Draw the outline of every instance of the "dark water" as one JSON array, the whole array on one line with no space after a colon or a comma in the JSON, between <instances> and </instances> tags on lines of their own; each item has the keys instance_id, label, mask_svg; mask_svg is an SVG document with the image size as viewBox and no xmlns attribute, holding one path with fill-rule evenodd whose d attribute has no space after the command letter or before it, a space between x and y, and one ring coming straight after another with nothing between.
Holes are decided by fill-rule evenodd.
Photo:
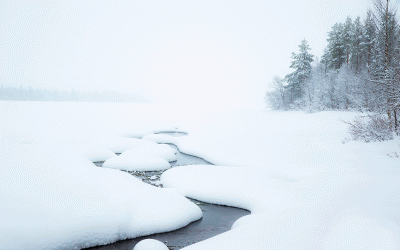
<instances>
[{"instance_id":1,"label":"dark water","mask_svg":"<svg viewBox=\"0 0 400 250\"><path fill-rule=\"evenodd\" d=\"M163 242L172 250L177 250L184 247L209 238L227 231L231 229L231 227L236 220L242 216L250 214L250 212L246 210L236 208L205 203L190 199L190 200L198 205L203 210L203 218L197 221L192 223L185 227L177 230L165 233L151 235L138 238L120 241L112 244L89 248L87 249L94 250L132 250L137 243L144 239L155 239ZM171 166L193 165L202 164L210 165L210 163L200 158L182 153L178 151L177 156L177 161L171 163ZM131 174L152 185L159 186L158 181L163 171L154 171L148 172L132 171ZM181 136L186 134L175 132L161 132L164 134L169 134L173 136ZM177 146L171 144L171 147L177 149ZM101 166L102 162L97 162L96 165Z\"/></svg>"},{"instance_id":2,"label":"dark water","mask_svg":"<svg viewBox=\"0 0 400 250\"><path fill-rule=\"evenodd\" d=\"M177 166L192 165L213 165L213 164L201 158L183 153L179 151L179 150L176 146L172 144L167 144L178 151L177 156L177 161L175 162L171 162L171 166L173 167Z\"/></svg>"},{"instance_id":3,"label":"dark water","mask_svg":"<svg viewBox=\"0 0 400 250\"><path fill-rule=\"evenodd\" d=\"M132 239L121 241L108 245L90 248L92 250L123 250L127 249L132 250L138 242L144 239L155 239L165 243L168 247L170 249L176 250L222 233L228 231L236 220L242 216L250 214L247 210L239 209L231 207L209 204L192 200L194 202L203 210L203 218L197 221L192 223L185 227L174 231Z\"/></svg>"}]
</instances>

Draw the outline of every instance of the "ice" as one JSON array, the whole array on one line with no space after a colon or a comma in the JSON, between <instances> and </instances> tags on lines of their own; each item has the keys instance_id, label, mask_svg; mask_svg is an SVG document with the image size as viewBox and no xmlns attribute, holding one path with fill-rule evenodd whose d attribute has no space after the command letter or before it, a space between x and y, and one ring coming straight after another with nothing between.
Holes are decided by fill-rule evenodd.
<instances>
[{"instance_id":1,"label":"ice","mask_svg":"<svg viewBox=\"0 0 400 250\"><path fill-rule=\"evenodd\" d=\"M170 168L171 166L168 161L160 157L154 155L146 154L138 154L131 153L127 154L122 154L119 156L113 157L107 160L103 163L103 167L112 168L130 171L149 171L164 170Z\"/></svg>"},{"instance_id":2,"label":"ice","mask_svg":"<svg viewBox=\"0 0 400 250\"><path fill-rule=\"evenodd\" d=\"M133 250L168 250L168 247L163 243L159 241L152 239L145 239L136 244Z\"/></svg>"}]
</instances>

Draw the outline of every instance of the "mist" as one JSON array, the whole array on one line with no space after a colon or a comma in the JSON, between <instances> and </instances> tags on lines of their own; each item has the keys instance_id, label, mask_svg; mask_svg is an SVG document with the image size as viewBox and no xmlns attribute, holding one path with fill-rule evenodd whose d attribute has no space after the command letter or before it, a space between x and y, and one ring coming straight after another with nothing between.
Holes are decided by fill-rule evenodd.
<instances>
[{"instance_id":1,"label":"mist","mask_svg":"<svg viewBox=\"0 0 400 250\"><path fill-rule=\"evenodd\" d=\"M4 87L18 87L67 91L112 91L140 95L154 102L176 102L239 105L263 105L263 97L274 74L283 76L290 72L290 54L298 49L298 45L303 38L309 41L312 54L320 57L326 44L327 32L335 23L342 21L347 16L355 17L361 13L365 13L370 3L366 0L336 1L193 1L7 1L0 2L0 47L1 51L0 84Z\"/></svg>"}]
</instances>

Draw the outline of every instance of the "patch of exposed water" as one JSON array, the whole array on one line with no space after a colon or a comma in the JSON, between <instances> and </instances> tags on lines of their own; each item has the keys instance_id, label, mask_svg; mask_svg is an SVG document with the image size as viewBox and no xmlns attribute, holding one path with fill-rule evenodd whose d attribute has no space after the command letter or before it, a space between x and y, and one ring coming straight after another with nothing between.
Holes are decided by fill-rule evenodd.
<instances>
[{"instance_id":1,"label":"patch of exposed water","mask_svg":"<svg viewBox=\"0 0 400 250\"><path fill-rule=\"evenodd\" d=\"M203 218L197 221L191 223L185 227L174 231L146 236L137 238L120 241L108 245L93 247L87 249L94 250L132 250L137 243L144 239L155 239L164 242L170 250L177 250L200 241L207 239L227 231L231 229L231 227L236 220L243 216L250 214L249 211L237 208L206 203L190 199L193 202L199 206L203 212ZM177 161L171 163L171 167L187 165L196 165L200 164L205 165L212 165L212 164L198 157L181 153L175 145L171 144L169 145L177 150ZM129 173L147 183L155 186L162 187L162 185L159 180L161 175L164 171L126 171ZM175 136L183 136L188 134L177 132L161 132L159 133ZM101 167L103 162L94 162L97 166Z\"/></svg>"}]
</instances>

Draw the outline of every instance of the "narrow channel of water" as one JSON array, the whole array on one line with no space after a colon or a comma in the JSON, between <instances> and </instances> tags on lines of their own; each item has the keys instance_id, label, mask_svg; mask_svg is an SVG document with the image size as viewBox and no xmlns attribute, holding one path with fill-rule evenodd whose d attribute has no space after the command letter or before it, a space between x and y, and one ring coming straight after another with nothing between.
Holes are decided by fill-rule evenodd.
<instances>
[{"instance_id":1,"label":"narrow channel of water","mask_svg":"<svg viewBox=\"0 0 400 250\"><path fill-rule=\"evenodd\" d=\"M177 250L195 243L212 237L227 231L230 230L234 222L242 216L250 214L247 210L240 209L226 206L222 206L205 203L194 200L190 200L199 205L203 212L203 218L190 224L183 228L170 232L157 234L131 239L116 242L112 244L89 248L91 250L132 250L137 243L144 239L155 239L165 243L170 250Z\"/></svg>"},{"instance_id":2,"label":"narrow channel of water","mask_svg":"<svg viewBox=\"0 0 400 250\"><path fill-rule=\"evenodd\" d=\"M190 199L190 200L198 205L203 210L203 218L190 224L183 228L170 232L157 234L131 239L116 242L112 244L89 248L91 250L132 250L137 243L144 239L155 239L164 242L170 250L177 250L200 241L207 239L227 231L231 229L231 227L236 220L243 216L250 214L249 211L237 208L206 203ZM171 163L171 166L194 165L202 164L207 165L213 165L201 158L181 153L175 145L169 144L178 151L177 156L177 161ZM129 173L141 179L145 182L153 185L163 187L159 183L159 179L163 171L153 171L149 172L135 171L129 172ZM161 132L159 133L168 134L174 136L181 136L186 134L176 132ZM97 166L101 167L102 162L95 162Z\"/></svg>"}]
</instances>

